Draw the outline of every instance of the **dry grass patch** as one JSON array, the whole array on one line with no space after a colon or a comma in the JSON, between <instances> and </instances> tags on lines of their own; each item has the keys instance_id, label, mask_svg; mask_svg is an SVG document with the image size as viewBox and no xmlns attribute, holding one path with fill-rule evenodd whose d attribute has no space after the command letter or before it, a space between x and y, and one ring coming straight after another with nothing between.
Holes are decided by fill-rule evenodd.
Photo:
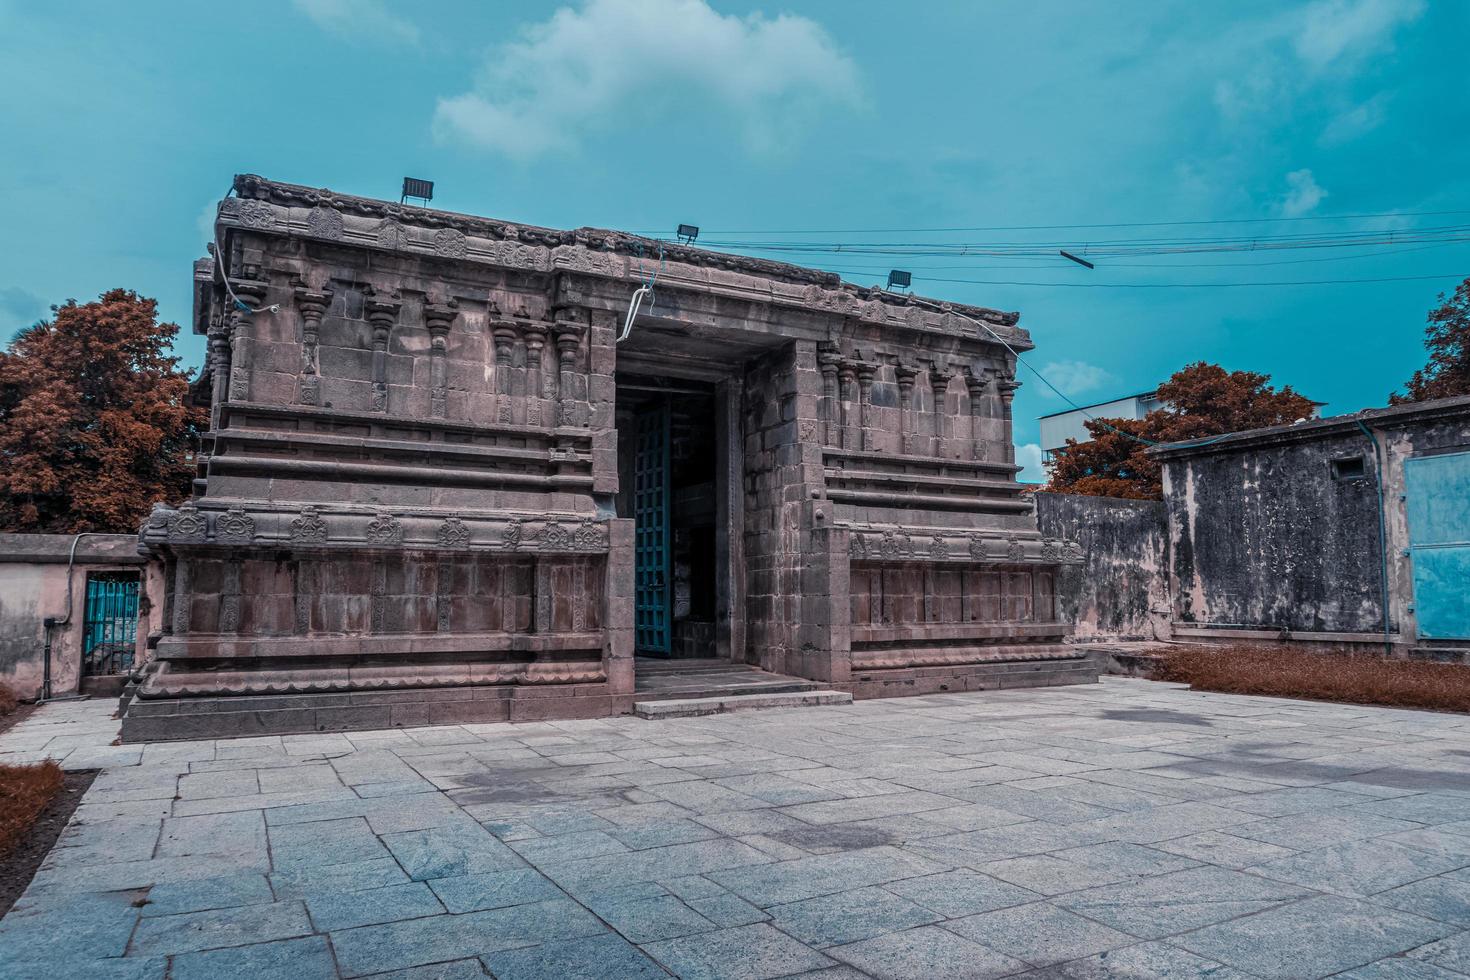
<instances>
[{"instance_id":1,"label":"dry grass patch","mask_svg":"<svg viewBox=\"0 0 1470 980\"><path fill-rule=\"evenodd\" d=\"M18 706L18 699L13 690L4 684L0 684L0 716L7 715L16 710Z\"/></svg>"},{"instance_id":2,"label":"dry grass patch","mask_svg":"<svg viewBox=\"0 0 1470 980\"><path fill-rule=\"evenodd\" d=\"M0 765L0 855L6 855L23 836L46 806L62 788L64 777L61 769L52 759L37 764L20 766Z\"/></svg>"},{"instance_id":3,"label":"dry grass patch","mask_svg":"<svg viewBox=\"0 0 1470 980\"><path fill-rule=\"evenodd\" d=\"M1242 644L1238 645L1172 647L1165 649L1161 680L1188 683L1192 688L1210 691L1461 712L1470 712L1470 667L1421 661L1391 659L1376 655L1310 652L1294 648Z\"/></svg>"}]
</instances>

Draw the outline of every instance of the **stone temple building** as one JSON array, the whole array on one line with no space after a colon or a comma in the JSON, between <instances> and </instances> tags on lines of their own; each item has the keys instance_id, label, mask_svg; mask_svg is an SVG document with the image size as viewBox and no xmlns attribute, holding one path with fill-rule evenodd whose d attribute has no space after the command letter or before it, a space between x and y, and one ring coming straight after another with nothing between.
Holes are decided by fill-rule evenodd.
<instances>
[{"instance_id":1,"label":"stone temple building","mask_svg":"<svg viewBox=\"0 0 1470 980\"><path fill-rule=\"evenodd\" d=\"M666 658L732 662L866 697L1096 680L1090 660L1064 644L1056 599L1059 571L1080 558L1074 544L1043 538L1015 475L1011 414L1016 352L1032 348L1014 313L935 302L845 283L830 273L595 229L557 231L239 176L219 212L216 255L196 263L194 331L208 336L208 357L194 396L211 411L191 502L153 511L139 546L165 565L167 601L151 665L124 717L124 738L141 739L610 715L630 710L641 670ZM622 339L633 293L656 274L653 292Z\"/></svg>"}]
</instances>

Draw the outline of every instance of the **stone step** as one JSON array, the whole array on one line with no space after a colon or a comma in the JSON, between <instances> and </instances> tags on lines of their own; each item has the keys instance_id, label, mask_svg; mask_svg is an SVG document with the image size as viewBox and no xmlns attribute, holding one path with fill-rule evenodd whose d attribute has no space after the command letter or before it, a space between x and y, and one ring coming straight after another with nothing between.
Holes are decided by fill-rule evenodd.
<instances>
[{"instance_id":1,"label":"stone step","mask_svg":"<svg viewBox=\"0 0 1470 980\"><path fill-rule=\"evenodd\" d=\"M831 690L727 695L712 697L673 699L635 702L633 707L635 716L647 719L660 719L703 716L741 710L850 704L853 699L849 693Z\"/></svg>"},{"instance_id":2,"label":"stone step","mask_svg":"<svg viewBox=\"0 0 1470 980\"><path fill-rule=\"evenodd\" d=\"M705 683L674 684L670 686L635 690L635 696L646 701L674 699L682 700L715 698L738 695L792 693L825 690L825 685L818 682L796 679L777 680L761 682L726 683L717 678Z\"/></svg>"}]
</instances>

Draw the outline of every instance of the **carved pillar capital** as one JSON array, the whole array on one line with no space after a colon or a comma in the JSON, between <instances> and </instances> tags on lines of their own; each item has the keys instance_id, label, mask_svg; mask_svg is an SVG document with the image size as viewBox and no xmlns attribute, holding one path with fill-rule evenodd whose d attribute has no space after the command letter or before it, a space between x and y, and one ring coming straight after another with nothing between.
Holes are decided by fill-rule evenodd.
<instances>
[{"instance_id":1,"label":"carved pillar capital","mask_svg":"<svg viewBox=\"0 0 1470 980\"><path fill-rule=\"evenodd\" d=\"M401 307L401 303L396 295L384 296L369 289L365 295L365 304L366 318L374 328L375 334L379 331L388 332L396 323Z\"/></svg>"},{"instance_id":2,"label":"carved pillar capital","mask_svg":"<svg viewBox=\"0 0 1470 980\"><path fill-rule=\"evenodd\" d=\"M513 346L520 335L515 326L509 321L498 321L492 332L496 349L497 359L509 364L509 362Z\"/></svg>"},{"instance_id":3,"label":"carved pillar capital","mask_svg":"<svg viewBox=\"0 0 1470 980\"><path fill-rule=\"evenodd\" d=\"M425 324L430 333L432 342L439 346L443 346L445 338L458 314L457 304L452 299L445 303L427 303L424 308Z\"/></svg>"},{"instance_id":4,"label":"carved pillar capital","mask_svg":"<svg viewBox=\"0 0 1470 980\"><path fill-rule=\"evenodd\" d=\"M966 369L964 376L964 381L971 398L971 415L979 414L979 400L986 392L990 383L989 372L983 369L977 371L973 369Z\"/></svg>"},{"instance_id":5,"label":"carved pillar capital","mask_svg":"<svg viewBox=\"0 0 1470 980\"><path fill-rule=\"evenodd\" d=\"M895 367L895 373L901 396L911 395L919 370L917 366L902 363L898 363Z\"/></svg>"},{"instance_id":6,"label":"carved pillar capital","mask_svg":"<svg viewBox=\"0 0 1470 980\"><path fill-rule=\"evenodd\" d=\"M313 325L319 325L332 301L334 294L330 288L317 291L303 285L295 288L294 293L295 302L305 323Z\"/></svg>"}]
</instances>

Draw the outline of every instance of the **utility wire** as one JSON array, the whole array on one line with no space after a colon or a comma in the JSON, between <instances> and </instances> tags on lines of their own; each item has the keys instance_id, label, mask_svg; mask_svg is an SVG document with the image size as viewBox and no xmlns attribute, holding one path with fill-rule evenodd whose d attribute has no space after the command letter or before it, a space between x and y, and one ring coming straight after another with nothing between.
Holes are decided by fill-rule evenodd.
<instances>
[{"instance_id":1,"label":"utility wire","mask_svg":"<svg viewBox=\"0 0 1470 980\"><path fill-rule=\"evenodd\" d=\"M795 230L714 230L714 234L735 235L763 234L782 235L825 234L880 234L899 233L932 234L984 231L1066 230L1145 227L1168 227L1315 221L1349 220L1460 215L1470 214L1470 210L1441 210L1437 211L1398 211L1373 213L1265 218L1210 219L1175 221L1156 221L1077 224L1052 224L926 228L815 229ZM662 232L632 232L636 234L656 235Z\"/></svg>"},{"instance_id":2,"label":"utility wire","mask_svg":"<svg viewBox=\"0 0 1470 980\"><path fill-rule=\"evenodd\" d=\"M1230 288L1373 283L1446 279L1462 279L1470 277L1470 273L1372 278L1287 281L1207 283L1098 283L1015 281L958 279L913 276L915 281L956 284L1019 286L1039 286L1053 288L1122 288L1156 289L1171 288ZM859 273L852 270L829 269L840 275L853 274L862 279L869 273Z\"/></svg>"}]
</instances>

